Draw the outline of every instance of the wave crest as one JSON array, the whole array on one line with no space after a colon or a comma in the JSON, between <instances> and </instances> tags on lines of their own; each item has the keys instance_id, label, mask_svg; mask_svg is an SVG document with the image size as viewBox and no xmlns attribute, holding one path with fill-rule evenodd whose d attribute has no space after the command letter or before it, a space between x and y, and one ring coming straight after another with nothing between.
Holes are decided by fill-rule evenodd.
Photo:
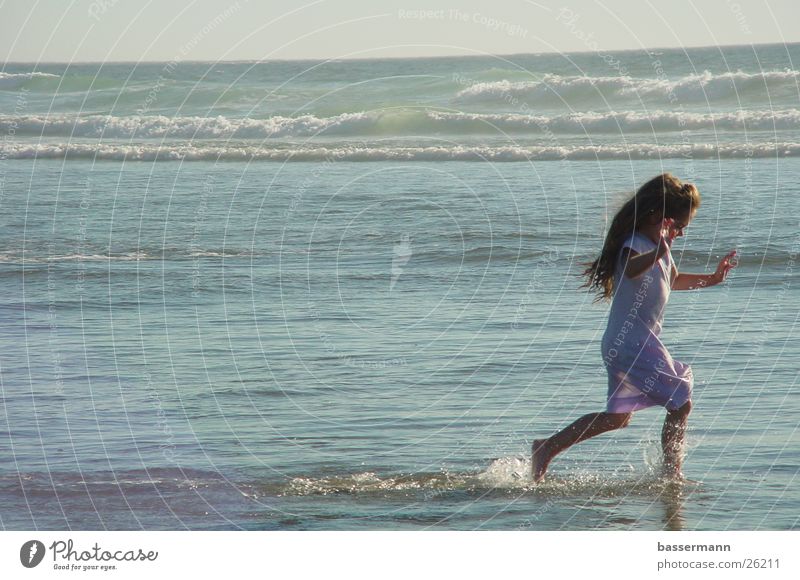
<instances>
[{"instance_id":1,"label":"wave crest","mask_svg":"<svg viewBox=\"0 0 800 580\"><path fill-rule=\"evenodd\" d=\"M37 79L60 78L59 75L34 71L35 72L17 73L12 73L0 72L0 90L5 90L17 88L23 85L30 80Z\"/></svg>"},{"instance_id":2,"label":"wave crest","mask_svg":"<svg viewBox=\"0 0 800 580\"><path fill-rule=\"evenodd\" d=\"M0 146L0 156L9 159L51 159L78 158L99 160L152 161L328 161L489 161L498 162L559 160L642 159L691 158L697 159L730 158L800 157L800 143L794 142L777 143L742 143L722 144L710 143L659 145L644 143L632 144L541 146L436 146L414 147L358 146L346 144L336 146L278 147L238 145L206 146L184 145L58 143L52 144L9 144Z\"/></svg>"},{"instance_id":3,"label":"wave crest","mask_svg":"<svg viewBox=\"0 0 800 580\"><path fill-rule=\"evenodd\" d=\"M767 94L778 89L790 89L797 93L800 70L764 71L754 73L737 72L714 73L707 71L674 79L656 78L637 78L625 76L594 77L588 76L564 76L553 74L544 75L540 80L511 82L507 80L476 83L458 92L455 98L466 101L508 101L516 98L537 100L542 99L571 101L582 98L596 98L601 95L608 99L617 98L637 99L654 97L693 102L703 102L715 98L737 99L754 92Z\"/></svg>"},{"instance_id":4,"label":"wave crest","mask_svg":"<svg viewBox=\"0 0 800 580\"><path fill-rule=\"evenodd\" d=\"M716 113L697 113L678 111L629 111L585 112L551 116L504 113L496 114L413 110L357 112L327 117L308 115L297 117L276 116L265 119L214 117L131 116L127 117L92 115L83 116L53 115L0 116L0 132L11 132L21 135L116 139L269 139L299 137L332 136L350 137L371 136L521 134L541 134L548 131L557 134L609 134L675 132L686 130L741 131L776 131L800 129L800 109L780 110L740 110Z\"/></svg>"}]
</instances>

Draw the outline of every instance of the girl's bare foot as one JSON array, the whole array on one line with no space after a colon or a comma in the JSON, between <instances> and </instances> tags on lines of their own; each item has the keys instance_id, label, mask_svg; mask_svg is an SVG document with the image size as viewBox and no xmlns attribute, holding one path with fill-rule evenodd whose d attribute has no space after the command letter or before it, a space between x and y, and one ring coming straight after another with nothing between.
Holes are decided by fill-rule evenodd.
<instances>
[{"instance_id":1,"label":"girl's bare foot","mask_svg":"<svg viewBox=\"0 0 800 580\"><path fill-rule=\"evenodd\" d=\"M546 451L547 439L538 439L533 441L532 448L532 457L531 462L533 483L540 483L544 478L549 462Z\"/></svg>"}]
</instances>

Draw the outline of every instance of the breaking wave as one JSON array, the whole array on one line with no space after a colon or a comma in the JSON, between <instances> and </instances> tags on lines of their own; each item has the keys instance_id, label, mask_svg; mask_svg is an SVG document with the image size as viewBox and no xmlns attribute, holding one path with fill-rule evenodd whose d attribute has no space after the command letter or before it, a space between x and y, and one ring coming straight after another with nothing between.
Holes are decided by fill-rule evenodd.
<instances>
[{"instance_id":1,"label":"breaking wave","mask_svg":"<svg viewBox=\"0 0 800 580\"><path fill-rule=\"evenodd\" d=\"M800 142L762 143L707 143L660 145L646 143L628 144L541 146L473 146L463 145L441 146L356 146L348 144L325 146L258 146L243 144L204 145L104 144L93 143L11 144L0 146L0 155L7 159L77 159L141 161L349 161L354 162L377 161L490 161L501 162L558 160L653 159L680 158L704 159L717 158L724 159L790 157L800 156Z\"/></svg>"},{"instance_id":2,"label":"breaking wave","mask_svg":"<svg viewBox=\"0 0 800 580\"><path fill-rule=\"evenodd\" d=\"M0 90L16 89L31 80L38 79L48 79L59 78L59 76L54 74L38 72L16 73L12 73L0 72Z\"/></svg>"},{"instance_id":3,"label":"breaking wave","mask_svg":"<svg viewBox=\"0 0 800 580\"><path fill-rule=\"evenodd\" d=\"M0 131L22 135L117 139L149 138L202 139L265 139L324 135L339 136L393 136L443 134L490 134L503 133L524 134L549 132L567 134L615 134L693 130L738 131L775 131L800 129L800 109L780 110L743 110L715 113L699 113L657 110L648 112L635 111L586 112L552 116L402 110L348 113L329 117L307 115L296 117L275 116L265 119L215 117L117 116L90 115L86 116L52 115L0 116Z\"/></svg>"},{"instance_id":4,"label":"breaking wave","mask_svg":"<svg viewBox=\"0 0 800 580\"><path fill-rule=\"evenodd\" d=\"M544 75L540 80L511 82L507 80L475 83L456 94L458 99L468 101L507 101L512 98L531 99L549 98L568 102L586 97L596 99L600 94L608 98L638 99L654 97L672 99L689 102L703 102L718 98L742 100L755 94L763 96L779 90L790 90L797 94L800 90L798 86L800 71L790 70L749 73L740 71L715 74L707 71L697 74L692 74L675 79L659 78L637 78L625 76L594 77L588 76L563 76L555 74Z\"/></svg>"}]
</instances>

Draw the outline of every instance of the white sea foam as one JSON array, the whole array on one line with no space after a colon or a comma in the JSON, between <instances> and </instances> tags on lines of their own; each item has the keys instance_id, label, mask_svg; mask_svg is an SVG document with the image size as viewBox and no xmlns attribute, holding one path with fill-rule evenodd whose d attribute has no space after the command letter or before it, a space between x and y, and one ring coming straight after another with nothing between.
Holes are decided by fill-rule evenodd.
<instances>
[{"instance_id":1,"label":"white sea foam","mask_svg":"<svg viewBox=\"0 0 800 580\"><path fill-rule=\"evenodd\" d=\"M0 72L0 90L6 90L16 88L20 86L31 79L48 78L59 78L59 75L39 72L13 73Z\"/></svg>"},{"instance_id":2,"label":"white sea foam","mask_svg":"<svg viewBox=\"0 0 800 580\"><path fill-rule=\"evenodd\" d=\"M596 133L660 132L703 129L726 130L788 130L800 128L800 109L782 110L742 110L718 113L699 113L657 110L651 111L587 112L553 116L542 116L515 114L493 114L429 112L428 117L453 129L463 126L476 130L480 124L498 131L517 132L550 130L555 133L568 133L573 134Z\"/></svg>"},{"instance_id":3,"label":"white sea foam","mask_svg":"<svg viewBox=\"0 0 800 580\"><path fill-rule=\"evenodd\" d=\"M594 77L588 76L563 76L555 74L544 75L540 80L512 82L507 80L476 83L460 91L456 98L463 100L482 100L537 99L543 97L551 97L567 101L584 96L596 98L601 94L609 98L617 97L638 98L658 97L673 98L683 101L704 101L717 97L743 98L753 91L763 93L780 88L788 88L798 92L799 70L748 72L739 71L716 74L707 71L674 79L660 78L637 78L625 76Z\"/></svg>"},{"instance_id":4,"label":"white sea foam","mask_svg":"<svg viewBox=\"0 0 800 580\"><path fill-rule=\"evenodd\" d=\"M66 262L79 261L77 262L126 261L137 261L150 259L153 258L144 252L139 251L116 254L70 254L48 255L32 255L12 251L0 253L0 263L16 263L20 262L31 263Z\"/></svg>"},{"instance_id":5,"label":"white sea foam","mask_svg":"<svg viewBox=\"0 0 800 580\"><path fill-rule=\"evenodd\" d=\"M7 144L0 147L0 154L9 159L47 158L62 159L66 157L105 160L150 161L427 161L488 161L505 162L539 160L561 160L703 158L791 157L800 156L800 142L776 143L731 143L723 144L707 143L664 145L623 143L606 145L544 146L485 146L369 147L342 145L333 147L311 146L307 147L213 146L130 144L123 145L66 143L46 144Z\"/></svg>"},{"instance_id":6,"label":"white sea foam","mask_svg":"<svg viewBox=\"0 0 800 580\"><path fill-rule=\"evenodd\" d=\"M127 116L123 117L100 115L77 116L67 115L33 115L16 117L0 116L0 129L13 126L18 134L51 135L69 135L74 137L137 138L192 138L203 139L226 138L264 138L313 135L329 131L335 133L357 131L361 125L374 122L366 113L348 113L337 116L320 118L310 115L295 117L276 116L264 119L208 117Z\"/></svg>"},{"instance_id":7,"label":"white sea foam","mask_svg":"<svg viewBox=\"0 0 800 580\"><path fill-rule=\"evenodd\" d=\"M126 252L117 252L112 254L102 253L49 254L27 249L26 251L10 250L0 252L0 263L16 263L39 264L67 262L118 262L197 258L255 258L261 256L253 251L232 249L220 250L197 250L189 251L185 249L164 249L160 251L151 253L139 250L133 250Z\"/></svg>"},{"instance_id":8,"label":"white sea foam","mask_svg":"<svg viewBox=\"0 0 800 580\"><path fill-rule=\"evenodd\" d=\"M0 115L0 131L7 132L13 128L16 135L52 136L114 139L264 139L323 136L374 136L452 134L540 133L548 131L558 134L587 134L651 132L664 132L703 129L722 131L760 130L775 131L800 129L800 110L741 110L713 113L656 110L650 111L593 111L551 116L507 113L489 114L406 109L385 111L356 112L327 117L308 115L293 117L276 116L265 119L214 117L118 116L32 115L20 116Z\"/></svg>"}]
</instances>

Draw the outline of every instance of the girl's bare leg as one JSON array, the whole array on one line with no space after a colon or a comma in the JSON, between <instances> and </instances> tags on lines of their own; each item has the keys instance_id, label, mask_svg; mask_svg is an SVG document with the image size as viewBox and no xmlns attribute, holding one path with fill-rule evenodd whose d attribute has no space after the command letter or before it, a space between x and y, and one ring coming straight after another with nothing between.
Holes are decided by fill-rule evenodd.
<instances>
[{"instance_id":1,"label":"girl's bare leg","mask_svg":"<svg viewBox=\"0 0 800 580\"><path fill-rule=\"evenodd\" d=\"M608 431L625 427L629 423L632 413L613 413L601 412L584 415L567 427L547 439L534 440L532 447L532 475L534 482L540 482L544 477L550 462L555 456L575 444Z\"/></svg>"},{"instance_id":2,"label":"girl's bare leg","mask_svg":"<svg viewBox=\"0 0 800 580\"><path fill-rule=\"evenodd\" d=\"M680 479L683 477L681 472L682 466L684 441L686 429L688 422L688 416L692 407L691 400L676 410L668 411L662 431L663 468L664 476L669 478Z\"/></svg>"}]
</instances>

